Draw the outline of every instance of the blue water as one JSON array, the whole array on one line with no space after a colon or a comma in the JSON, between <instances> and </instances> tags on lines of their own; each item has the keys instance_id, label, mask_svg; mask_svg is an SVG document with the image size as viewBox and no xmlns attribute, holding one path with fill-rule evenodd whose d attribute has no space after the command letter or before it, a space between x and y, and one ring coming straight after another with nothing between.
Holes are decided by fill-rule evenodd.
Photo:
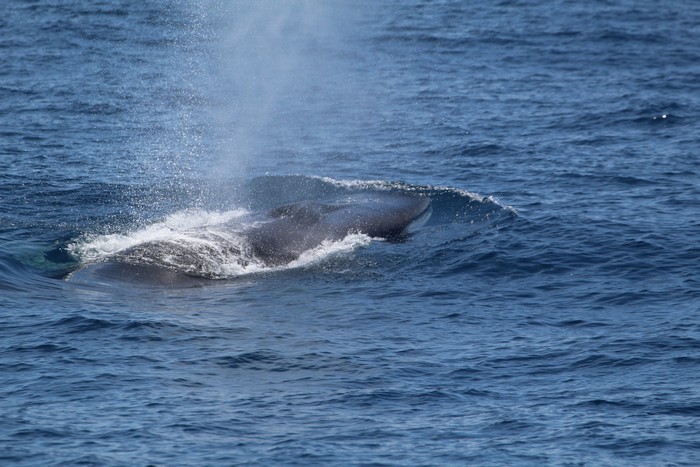
<instances>
[{"instance_id":1,"label":"blue water","mask_svg":"<svg viewBox=\"0 0 700 467\"><path fill-rule=\"evenodd\" d=\"M700 454L700 3L677 0L478 2L444 1L342 2L16 1L1 4L0 26L0 462L21 465L309 465L698 465ZM287 267L234 270L194 288L114 281L72 282L71 273L85 264L159 235L177 236L242 212L264 210L284 203L374 192L399 192L431 198L434 212L428 222L403 241L354 239L328 244Z\"/></svg>"}]
</instances>

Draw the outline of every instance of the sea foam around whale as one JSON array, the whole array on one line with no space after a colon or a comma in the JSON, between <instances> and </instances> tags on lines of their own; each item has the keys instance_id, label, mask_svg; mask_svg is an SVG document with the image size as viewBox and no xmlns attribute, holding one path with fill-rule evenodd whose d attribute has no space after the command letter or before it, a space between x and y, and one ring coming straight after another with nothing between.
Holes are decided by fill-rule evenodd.
<instances>
[{"instance_id":1,"label":"sea foam around whale","mask_svg":"<svg viewBox=\"0 0 700 467\"><path fill-rule=\"evenodd\" d=\"M130 251L129 260L147 264L157 260L158 265L180 271L192 276L216 279L226 279L250 274L302 267L322 261L328 257L349 252L370 242L371 238L365 234L352 233L339 240L334 241L328 240L304 252L297 258L285 265L267 265L252 253L244 232L262 221L250 216L250 212L243 208L221 212L193 209L179 211L147 226L125 232L100 235L84 235L68 246L67 250L83 265L117 258L126 250ZM148 248L148 254L138 255L140 247ZM159 251L153 252L153 245L158 245Z\"/></svg>"}]
</instances>

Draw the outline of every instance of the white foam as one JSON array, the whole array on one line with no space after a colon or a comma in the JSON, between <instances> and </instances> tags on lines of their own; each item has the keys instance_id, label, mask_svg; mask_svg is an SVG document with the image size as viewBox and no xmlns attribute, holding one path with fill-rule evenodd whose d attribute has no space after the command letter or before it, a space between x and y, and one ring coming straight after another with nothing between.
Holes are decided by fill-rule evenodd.
<instances>
[{"instance_id":1,"label":"white foam","mask_svg":"<svg viewBox=\"0 0 700 467\"><path fill-rule=\"evenodd\" d=\"M301 254L299 258L283 266L268 266L252 254L243 232L255 223L244 217L249 213L244 210L217 212L198 210L186 210L172 214L161 221L139 229L122 234L86 235L69 246L69 251L81 261L86 263L104 261L128 249L128 254L131 260L147 264L155 264L194 276L223 279L265 272L306 267L335 255L346 253L369 243L371 239L367 235L351 234L338 241L325 241L320 245ZM139 246L145 246L142 252Z\"/></svg>"},{"instance_id":2,"label":"white foam","mask_svg":"<svg viewBox=\"0 0 700 467\"><path fill-rule=\"evenodd\" d=\"M68 250L82 262L100 261L111 255L143 243L156 241L191 242L202 241L194 232L197 229L204 229L230 222L249 213L243 209L221 212L216 212L194 209L188 209L169 215L163 220L140 229L128 232L103 235L85 235L68 246Z\"/></svg>"},{"instance_id":3,"label":"white foam","mask_svg":"<svg viewBox=\"0 0 700 467\"><path fill-rule=\"evenodd\" d=\"M505 210L510 212L515 215L517 215L517 211L514 207L501 202L501 201L493 196L488 196L486 199L490 202L497 205L498 206Z\"/></svg>"},{"instance_id":4,"label":"white foam","mask_svg":"<svg viewBox=\"0 0 700 467\"><path fill-rule=\"evenodd\" d=\"M292 268L305 267L316 263L329 257L350 252L362 246L366 246L372 241L371 237L364 234L351 234L338 241L324 241L318 246L303 253L295 260L289 263L288 267Z\"/></svg>"}]
</instances>

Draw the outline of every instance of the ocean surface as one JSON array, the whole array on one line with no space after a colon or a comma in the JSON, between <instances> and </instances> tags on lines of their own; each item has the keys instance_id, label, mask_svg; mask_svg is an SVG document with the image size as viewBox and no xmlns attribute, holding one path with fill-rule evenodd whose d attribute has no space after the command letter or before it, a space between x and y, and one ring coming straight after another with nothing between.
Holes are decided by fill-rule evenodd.
<instances>
[{"instance_id":1,"label":"ocean surface","mask_svg":"<svg viewBox=\"0 0 700 467\"><path fill-rule=\"evenodd\" d=\"M0 459L2 465L700 465L700 3L680 0L555 1L294 1L284 2L12 0L0 5ZM319 201L392 192L430 198L433 216L404 239L389 241L357 235L321 244L288 264L270 266L237 262L230 253L191 237L193 230L215 238L221 227L243 216L300 201ZM125 249L164 239L180 244L198 258L194 269L184 255L177 267L202 280L189 286L135 280L73 279L84 266L109 260Z\"/></svg>"}]
</instances>

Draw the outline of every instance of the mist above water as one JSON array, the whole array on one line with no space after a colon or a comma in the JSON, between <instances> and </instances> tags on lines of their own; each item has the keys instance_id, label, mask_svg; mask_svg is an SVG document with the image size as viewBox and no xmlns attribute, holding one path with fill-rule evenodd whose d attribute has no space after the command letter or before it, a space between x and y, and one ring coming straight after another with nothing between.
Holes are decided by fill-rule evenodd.
<instances>
[{"instance_id":1,"label":"mist above water","mask_svg":"<svg viewBox=\"0 0 700 467\"><path fill-rule=\"evenodd\" d=\"M184 164L187 173L198 172L204 179L237 177L269 171L282 159L287 163L297 153L314 149L329 150L343 146L343 140L356 131L353 124L364 105L356 68L351 62L353 8L319 1L298 0L286 2L235 2L193 7L191 24L194 46L180 47L183 58L182 66L191 68L184 76L192 93L202 97L194 100L178 123L178 137L189 156ZM349 130L344 134L338 132L339 127Z\"/></svg>"}]
</instances>

